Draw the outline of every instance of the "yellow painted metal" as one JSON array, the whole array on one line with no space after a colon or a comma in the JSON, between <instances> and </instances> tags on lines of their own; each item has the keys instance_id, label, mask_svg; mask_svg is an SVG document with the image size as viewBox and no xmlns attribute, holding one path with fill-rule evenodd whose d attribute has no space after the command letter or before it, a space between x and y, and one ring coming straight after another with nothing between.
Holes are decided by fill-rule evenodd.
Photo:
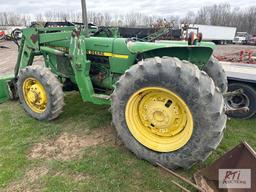
<instances>
[{"instance_id":1,"label":"yellow painted metal","mask_svg":"<svg viewBox=\"0 0 256 192\"><path fill-rule=\"evenodd\" d=\"M37 79L30 77L25 80L23 84L23 95L26 103L32 111L38 113L44 113L47 107L48 97L47 99L47 94L43 86Z\"/></svg>"},{"instance_id":2,"label":"yellow painted metal","mask_svg":"<svg viewBox=\"0 0 256 192\"><path fill-rule=\"evenodd\" d=\"M152 150L160 152L168 152L177 150L184 146L190 139L192 135L193 129L193 119L192 114L187 104L183 100L180 96L169 90L164 88L158 87L148 87L140 90L133 94L129 99L127 103L125 113L126 121L128 128L133 136L143 145L147 147Z\"/></svg>"},{"instance_id":3,"label":"yellow painted metal","mask_svg":"<svg viewBox=\"0 0 256 192\"><path fill-rule=\"evenodd\" d=\"M119 58L124 59L128 59L129 56L128 55L116 54L105 52L104 51L103 55L109 57Z\"/></svg>"},{"instance_id":4,"label":"yellow painted metal","mask_svg":"<svg viewBox=\"0 0 256 192\"><path fill-rule=\"evenodd\" d=\"M116 54L105 52L104 51L103 55L109 57L119 58L124 59L128 59L128 55Z\"/></svg>"},{"instance_id":5,"label":"yellow painted metal","mask_svg":"<svg viewBox=\"0 0 256 192\"><path fill-rule=\"evenodd\" d=\"M116 58L127 59L130 57L127 55L116 54L112 54L112 57Z\"/></svg>"}]
</instances>

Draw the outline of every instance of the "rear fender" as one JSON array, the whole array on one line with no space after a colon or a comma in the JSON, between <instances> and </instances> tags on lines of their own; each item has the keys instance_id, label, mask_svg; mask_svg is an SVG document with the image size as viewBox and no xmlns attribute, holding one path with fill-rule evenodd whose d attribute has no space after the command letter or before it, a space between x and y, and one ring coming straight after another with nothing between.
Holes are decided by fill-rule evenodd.
<instances>
[{"instance_id":1,"label":"rear fender","mask_svg":"<svg viewBox=\"0 0 256 192\"><path fill-rule=\"evenodd\" d=\"M201 69L202 69L205 64L207 64L213 52L213 49L209 47L202 47L196 46L198 47L187 46L189 47L168 47L160 48L144 52L139 54L138 57L139 58L150 58L158 56L160 57L167 56L172 57L176 57L180 59L181 60L186 60L196 65Z\"/></svg>"}]
</instances>

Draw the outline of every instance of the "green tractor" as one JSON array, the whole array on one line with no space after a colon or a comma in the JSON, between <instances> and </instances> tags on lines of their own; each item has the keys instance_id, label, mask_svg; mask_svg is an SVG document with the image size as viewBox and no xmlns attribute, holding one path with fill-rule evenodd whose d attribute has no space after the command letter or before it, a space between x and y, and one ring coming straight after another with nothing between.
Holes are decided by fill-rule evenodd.
<instances>
[{"instance_id":1,"label":"green tractor","mask_svg":"<svg viewBox=\"0 0 256 192\"><path fill-rule=\"evenodd\" d=\"M118 135L126 147L134 153L138 158L146 160L154 164L159 163L170 168L188 168L197 162L205 160L221 141L226 124L226 119L223 95L227 88L227 80L224 72L220 65L211 57L215 47L214 43L174 41L155 43L137 41L133 39L102 37L96 37L91 34L87 23L85 1L82 1L84 26L79 25L59 27L44 27L36 26L21 30L23 34L20 44L17 62L14 74L0 79L0 102L18 97L23 108L30 116L38 120L53 120L61 114L64 104L64 90L79 90L83 101L101 105L110 105L114 125ZM43 56L45 66L33 65L34 57Z\"/></svg>"}]
</instances>

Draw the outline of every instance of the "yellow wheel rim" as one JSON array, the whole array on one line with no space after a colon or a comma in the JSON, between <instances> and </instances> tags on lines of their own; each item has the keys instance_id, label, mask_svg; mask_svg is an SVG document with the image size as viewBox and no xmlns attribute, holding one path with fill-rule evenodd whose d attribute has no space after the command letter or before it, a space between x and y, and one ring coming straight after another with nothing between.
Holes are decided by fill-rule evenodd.
<instances>
[{"instance_id":1,"label":"yellow wheel rim","mask_svg":"<svg viewBox=\"0 0 256 192\"><path fill-rule=\"evenodd\" d=\"M47 99L47 94L43 86L37 79L33 78L29 78L25 80L23 84L23 95L26 103L32 111L38 113L44 113L47 107L48 97Z\"/></svg>"},{"instance_id":2,"label":"yellow wheel rim","mask_svg":"<svg viewBox=\"0 0 256 192\"><path fill-rule=\"evenodd\" d=\"M188 142L192 135L193 129L193 118L188 106L186 104L178 95L171 91L163 88L157 87L148 87L140 90L133 94L129 99L126 106L125 115L128 128L134 137L143 145L155 151L162 152L167 152L174 151L181 148Z\"/></svg>"}]
</instances>

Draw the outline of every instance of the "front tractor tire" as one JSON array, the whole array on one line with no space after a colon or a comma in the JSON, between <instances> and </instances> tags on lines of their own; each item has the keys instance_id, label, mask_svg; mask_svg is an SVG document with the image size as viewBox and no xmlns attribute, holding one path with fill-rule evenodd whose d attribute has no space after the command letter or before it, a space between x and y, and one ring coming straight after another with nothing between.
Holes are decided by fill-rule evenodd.
<instances>
[{"instance_id":1,"label":"front tractor tire","mask_svg":"<svg viewBox=\"0 0 256 192\"><path fill-rule=\"evenodd\" d=\"M116 88L112 95L112 112L113 122L119 136L127 148L137 155L138 158L146 160L154 164L159 163L169 168L188 168L197 162L206 159L212 151L216 149L223 137L223 133L226 123L226 116L224 112L224 100L221 92L215 86L213 81L206 73L199 70L197 66L185 61L181 61L176 58L164 57L162 58L150 58L140 62L136 65L132 66L120 79L116 84Z\"/></svg>"},{"instance_id":2,"label":"front tractor tire","mask_svg":"<svg viewBox=\"0 0 256 192\"><path fill-rule=\"evenodd\" d=\"M27 113L32 117L38 120L52 120L58 117L62 111L64 104L64 94L62 88L62 86L54 74L47 68L40 66L29 66L24 69L20 70L17 84L19 99L22 106Z\"/></svg>"}]
</instances>

